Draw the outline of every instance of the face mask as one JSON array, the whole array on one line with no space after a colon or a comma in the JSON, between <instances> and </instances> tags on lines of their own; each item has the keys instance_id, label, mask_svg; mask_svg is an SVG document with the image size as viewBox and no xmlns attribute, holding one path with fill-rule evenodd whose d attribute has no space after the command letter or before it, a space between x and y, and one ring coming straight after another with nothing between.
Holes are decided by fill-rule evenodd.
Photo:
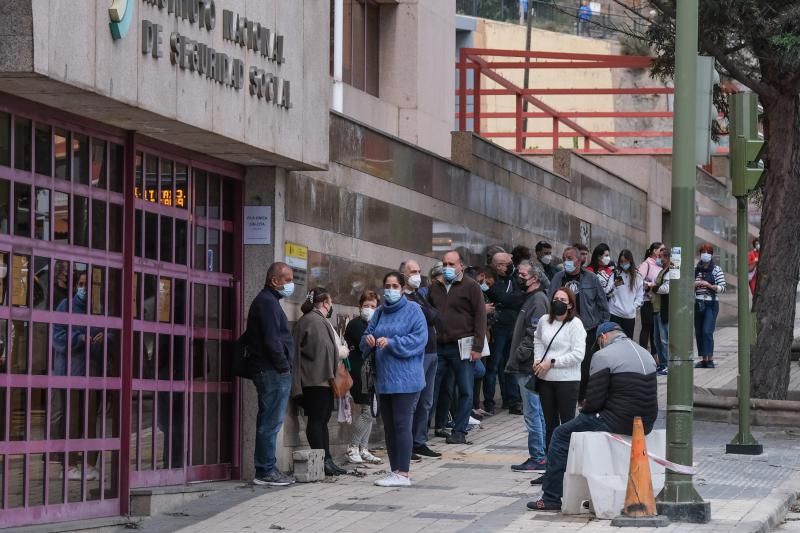
<instances>
[{"instance_id":1,"label":"face mask","mask_svg":"<svg viewBox=\"0 0 800 533\"><path fill-rule=\"evenodd\" d=\"M552 255L546 255L541 258L541 262L546 265L548 265L550 264L552 259Z\"/></svg>"},{"instance_id":2,"label":"face mask","mask_svg":"<svg viewBox=\"0 0 800 533\"><path fill-rule=\"evenodd\" d=\"M712 255L706 252L702 253L701 252L700 258L702 262L707 263L711 261L712 259Z\"/></svg>"},{"instance_id":3,"label":"face mask","mask_svg":"<svg viewBox=\"0 0 800 533\"><path fill-rule=\"evenodd\" d=\"M526 290L528 287L528 280L523 279L519 278L518 280L518 284L519 286L522 290Z\"/></svg>"},{"instance_id":4,"label":"face mask","mask_svg":"<svg viewBox=\"0 0 800 533\"><path fill-rule=\"evenodd\" d=\"M755 250L758 251L760 251L760 243L757 243L755 246ZM0 277L4 277L4 275L0 276ZM2 272L1 269L0 272Z\"/></svg>"},{"instance_id":5,"label":"face mask","mask_svg":"<svg viewBox=\"0 0 800 533\"><path fill-rule=\"evenodd\" d=\"M283 288L276 290L282 297L287 298L291 296L294 292L295 286L293 282L288 283L284 284Z\"/></svg>"},{"instance_id":6,"label":"face mask","mask_svg":"<svg viewBox=\"0 0 800 533\"><path fill-rule=\"evenodd\" d=\"M331 303L331 307L330 307L326 316L326 318L330 319L333 315L333 306Z\"/></svg>"},{"instance_id":7,"label":"face mask","mask_svg":"<svg viewBox=\"0 0 800 533\"><path fill-rule=\"evenodd\" d=\"M419 274L414 274L408 277L408 284L411 288L416 289L420 288L421 282L421 275Z\"/></svg>"},{"instance_id":8,"label":"face mask","mask_svg":"<svg viewBox=\"0 0 800 533\"><path fill-rule=\"evenodd\" d=\"M366 308L361 308L360 315L362 319L368 322L370 321L374 314L375 310L375 309L364 307Z\"/></svg>"},{"instance_id":9,"label":"face mask","mask_svg":"<svg viewBox=\"0 0 800 533\"><path fill-rule=\"evenodd\" d=\"M565 261L564 262L564 267L566 271L566 272L571 273L575 271L577 267L576 266L575 262L571 260L567 260Z\"/></svg>"},{"instance_id":10,"label":"face mask","mask_svg":"<svg viewBox=\"0 0 800 533\"><path fill-rule=\"evenodd\" d=\"M630 264L628 263L624 263L619 265L622 270L627 272L630 268Z\"/></svg>"},{"instance_id":11,"label":"face mask","mask_svg":"<svg viewBox=\"0 0 800 533\"><path fill-rule=\"evenodd\" d=\"M450 266L443 268L443 275L446 281L448 282L452 282L456 277L456 272L454 267Z\"/></svg>"},{"instance_id":12,"label":"face mask","mask_svg":"<svg viewBox=\"0 0 800 533\"><path fill-rule=\"evenodd\" d=\"M657 258L656 261L656 265L660 267L663 266L663 260L661 258Z\"/></svg>"},{"instance_id":13,"label":"face mask","mask_svg":"<svg viewBox=\"0 0 800 533\"><path fill-rule=\"evenodd\" d=\"M551 304L551 312L553 316L560 316L565 314L568 310L568 305L561 301L557 300L553 300Z\"/></svg>"},{"instance_id":14,"label":"face mask","mask_svg":"<svg viewBox=\"0 0 800 533\"><path fill-rule=\"evenodd\" d=\"M604 266L608 266L610 264L611 260L610 256L603 256L601 260L601 262Z\"/></svg>"},{"instance_id":15,"label":"face mask","mask_svg":"<svg viewBox=\"0 0 800 533\"><path fill-rule=\"evenodd\" d=\"M75 294L78 299L85 300L87 295L87 289L84 287L80 287L76 289L76 294Z\"/></svg>"},{"instance_id":16,"label":"face mask","mask_svg":"<svg viewBox=\"0 0 800 533\"><path fill-rule=\"evenodd\" d=\"M481 287L482 292L486 292L490 289L489 285L484 282L480 284L480 289Z\"/></svg>"},{"instance_id":17,"label":"face mask","mask_svg":"<svg viewBox=\"0 0 800 533\"><path fill-rule=\"evenodd\" d=\"M400 290L394 289L384 289L384 298L389 304L393 304L400 300L402 294Z\"/></svg>"}]
</instances>

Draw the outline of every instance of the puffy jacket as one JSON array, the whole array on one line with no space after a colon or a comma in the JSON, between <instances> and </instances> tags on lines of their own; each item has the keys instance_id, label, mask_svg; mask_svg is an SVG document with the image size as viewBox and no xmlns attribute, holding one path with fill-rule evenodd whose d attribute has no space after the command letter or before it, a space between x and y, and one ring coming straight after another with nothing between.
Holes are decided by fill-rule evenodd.
<instances>
[{"instance_id":1,"label":"puffy jacket","mask_svg":"<svg viewBox=\"0 0 800 533\"><path fill-rule=\"evenodd\" d=\"M656 366L651 354L623 334L619 332L609 345L595 353L592 358L584 403L580 411L585 414L598 414L607 424L610 432L631 435L634 416L641 416L646 434L651 431L658 412Z\"/></svg>"}]
</instances>

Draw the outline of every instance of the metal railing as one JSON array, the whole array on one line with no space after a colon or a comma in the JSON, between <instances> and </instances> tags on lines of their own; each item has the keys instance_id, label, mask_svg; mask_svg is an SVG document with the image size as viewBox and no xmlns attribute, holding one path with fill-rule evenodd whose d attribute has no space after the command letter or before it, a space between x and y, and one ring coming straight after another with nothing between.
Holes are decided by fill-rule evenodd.
<instances>
[{"instance_id":1,"label":"metal railing","mask_svg":"<svg viewBox=\"0 0 800 533\"><path fill-rule=\"evenodd\" d=\"M633 131L618 127L610 131L595 131L577 121L584 119L672 119L672 111L621 111L614 108L608 111L597 109L560 111L543 101L543 97L554 95L666 95L674 93L671 87L654 87L523 88L501 75L500 70L529 68L534 69L647 69L653 60L647 56L628 56L509 50L462 48L459 53L456 119L459 131L472 131L488 139L514 139L514 151L521 154L550 154L561 146L561 138L573 138L573 148L582 153L629 153L644 154L671 153L671 146L637 146L635 139L672 138L671 128L662 130L649 129ZM482 100L487 97L502 97L515 98L514 111L497 111L499 104L492 98L494 109L484 110ZM551 147L527 147L527 139L551 139ZM540 131L528 131L527 119L539 119L531 122L541 125L543 119L551 126ZM513 119L511 130L495 131L484 129L484 125L502 127L510 122L492 119ZM481 87L485 77L492 83L492 87ZM634 139L633 145L619 142ZM535 111L526 111L526 107L533 107Z\"/></svg>"}]
</instances>

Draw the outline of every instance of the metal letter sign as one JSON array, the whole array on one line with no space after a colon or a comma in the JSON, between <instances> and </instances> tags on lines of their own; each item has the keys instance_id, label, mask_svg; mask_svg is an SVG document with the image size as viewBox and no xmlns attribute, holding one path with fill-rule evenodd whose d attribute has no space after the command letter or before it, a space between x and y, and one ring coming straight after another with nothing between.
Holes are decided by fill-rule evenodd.
<instances>
[{"instance_id":1,"label":"metal letter sign","mask_svg":"<svg viewBox=\"0 0 800 533\"><path fill-rule=\"evenodd\" d=\"M135 7L136 0L113 0L109 9L109 16L110 20L109 25L112 38L116 40L123 38L128 32L133 18L133 14Z\"/></svg>"}]
</instances>

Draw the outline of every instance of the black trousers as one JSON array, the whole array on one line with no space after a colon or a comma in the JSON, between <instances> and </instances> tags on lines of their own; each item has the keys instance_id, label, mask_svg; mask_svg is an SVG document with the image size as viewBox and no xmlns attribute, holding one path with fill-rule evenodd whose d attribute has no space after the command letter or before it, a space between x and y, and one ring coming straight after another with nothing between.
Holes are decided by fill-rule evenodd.
<instances>
[{"instance_id":1,"label":"black trousers","mask_svg":"<svg viewBox=\"0 0 800 533\"><path fill-rule=\"evenodd\" d=\"M306 434L310 449L321 449L325 451L325 460L333 458L330 452L328 425L333 409L333 392L330 387L316 386L311 387L303 387L303 395L302 404L304 413L307 417Z\"/></svg>"},{"instance_id":2,"label":"black trousers","mask_svg":"<svg viewBox=\"0 0 800 533\"><path fill-rule=\"evenodd\" d=\"M537 384L546 426L546 445L548 449L554 431L558 426L571 420L575 417L580 381L549 381L538 379Z\"/></svg>"},{"instance_id":3,"label":"black trousers","mask_svg":"<svg viewBox=\"0 0 800 533\"><path fill-rule=\"evenodd\" d=\"M579 383L579 387L577 401L579 404L585 398L585 394L588 381L590 368L592 357L595 351L597 327L596 327L586 331L586 341L584 357L581 363L581 379Z\"/></svg>"},{"instance_id":4,"label":"black trousers","mask_svg":"<svg viewBox=\"0 0 800 533\"><path fill-rule=\"evenodd\" d=\"M652 302L644 302L641 308L641 329L639 337L639 344L646 349L652 354L656 353L654 318L654 314Z\"/></svg>"},{"instance_id":5,"label":"black trousers","mask_svg":"<svg viewBox=\"0 0 800 533\"><path fill-rule=\"evenodd\" d=\"M634 331L635 327L635 318L630 319L621 317L611 314L610 317L612 322L618 324L622 327L623 331L627 337L633 340Z\"/></svg>"}]
</instances>

